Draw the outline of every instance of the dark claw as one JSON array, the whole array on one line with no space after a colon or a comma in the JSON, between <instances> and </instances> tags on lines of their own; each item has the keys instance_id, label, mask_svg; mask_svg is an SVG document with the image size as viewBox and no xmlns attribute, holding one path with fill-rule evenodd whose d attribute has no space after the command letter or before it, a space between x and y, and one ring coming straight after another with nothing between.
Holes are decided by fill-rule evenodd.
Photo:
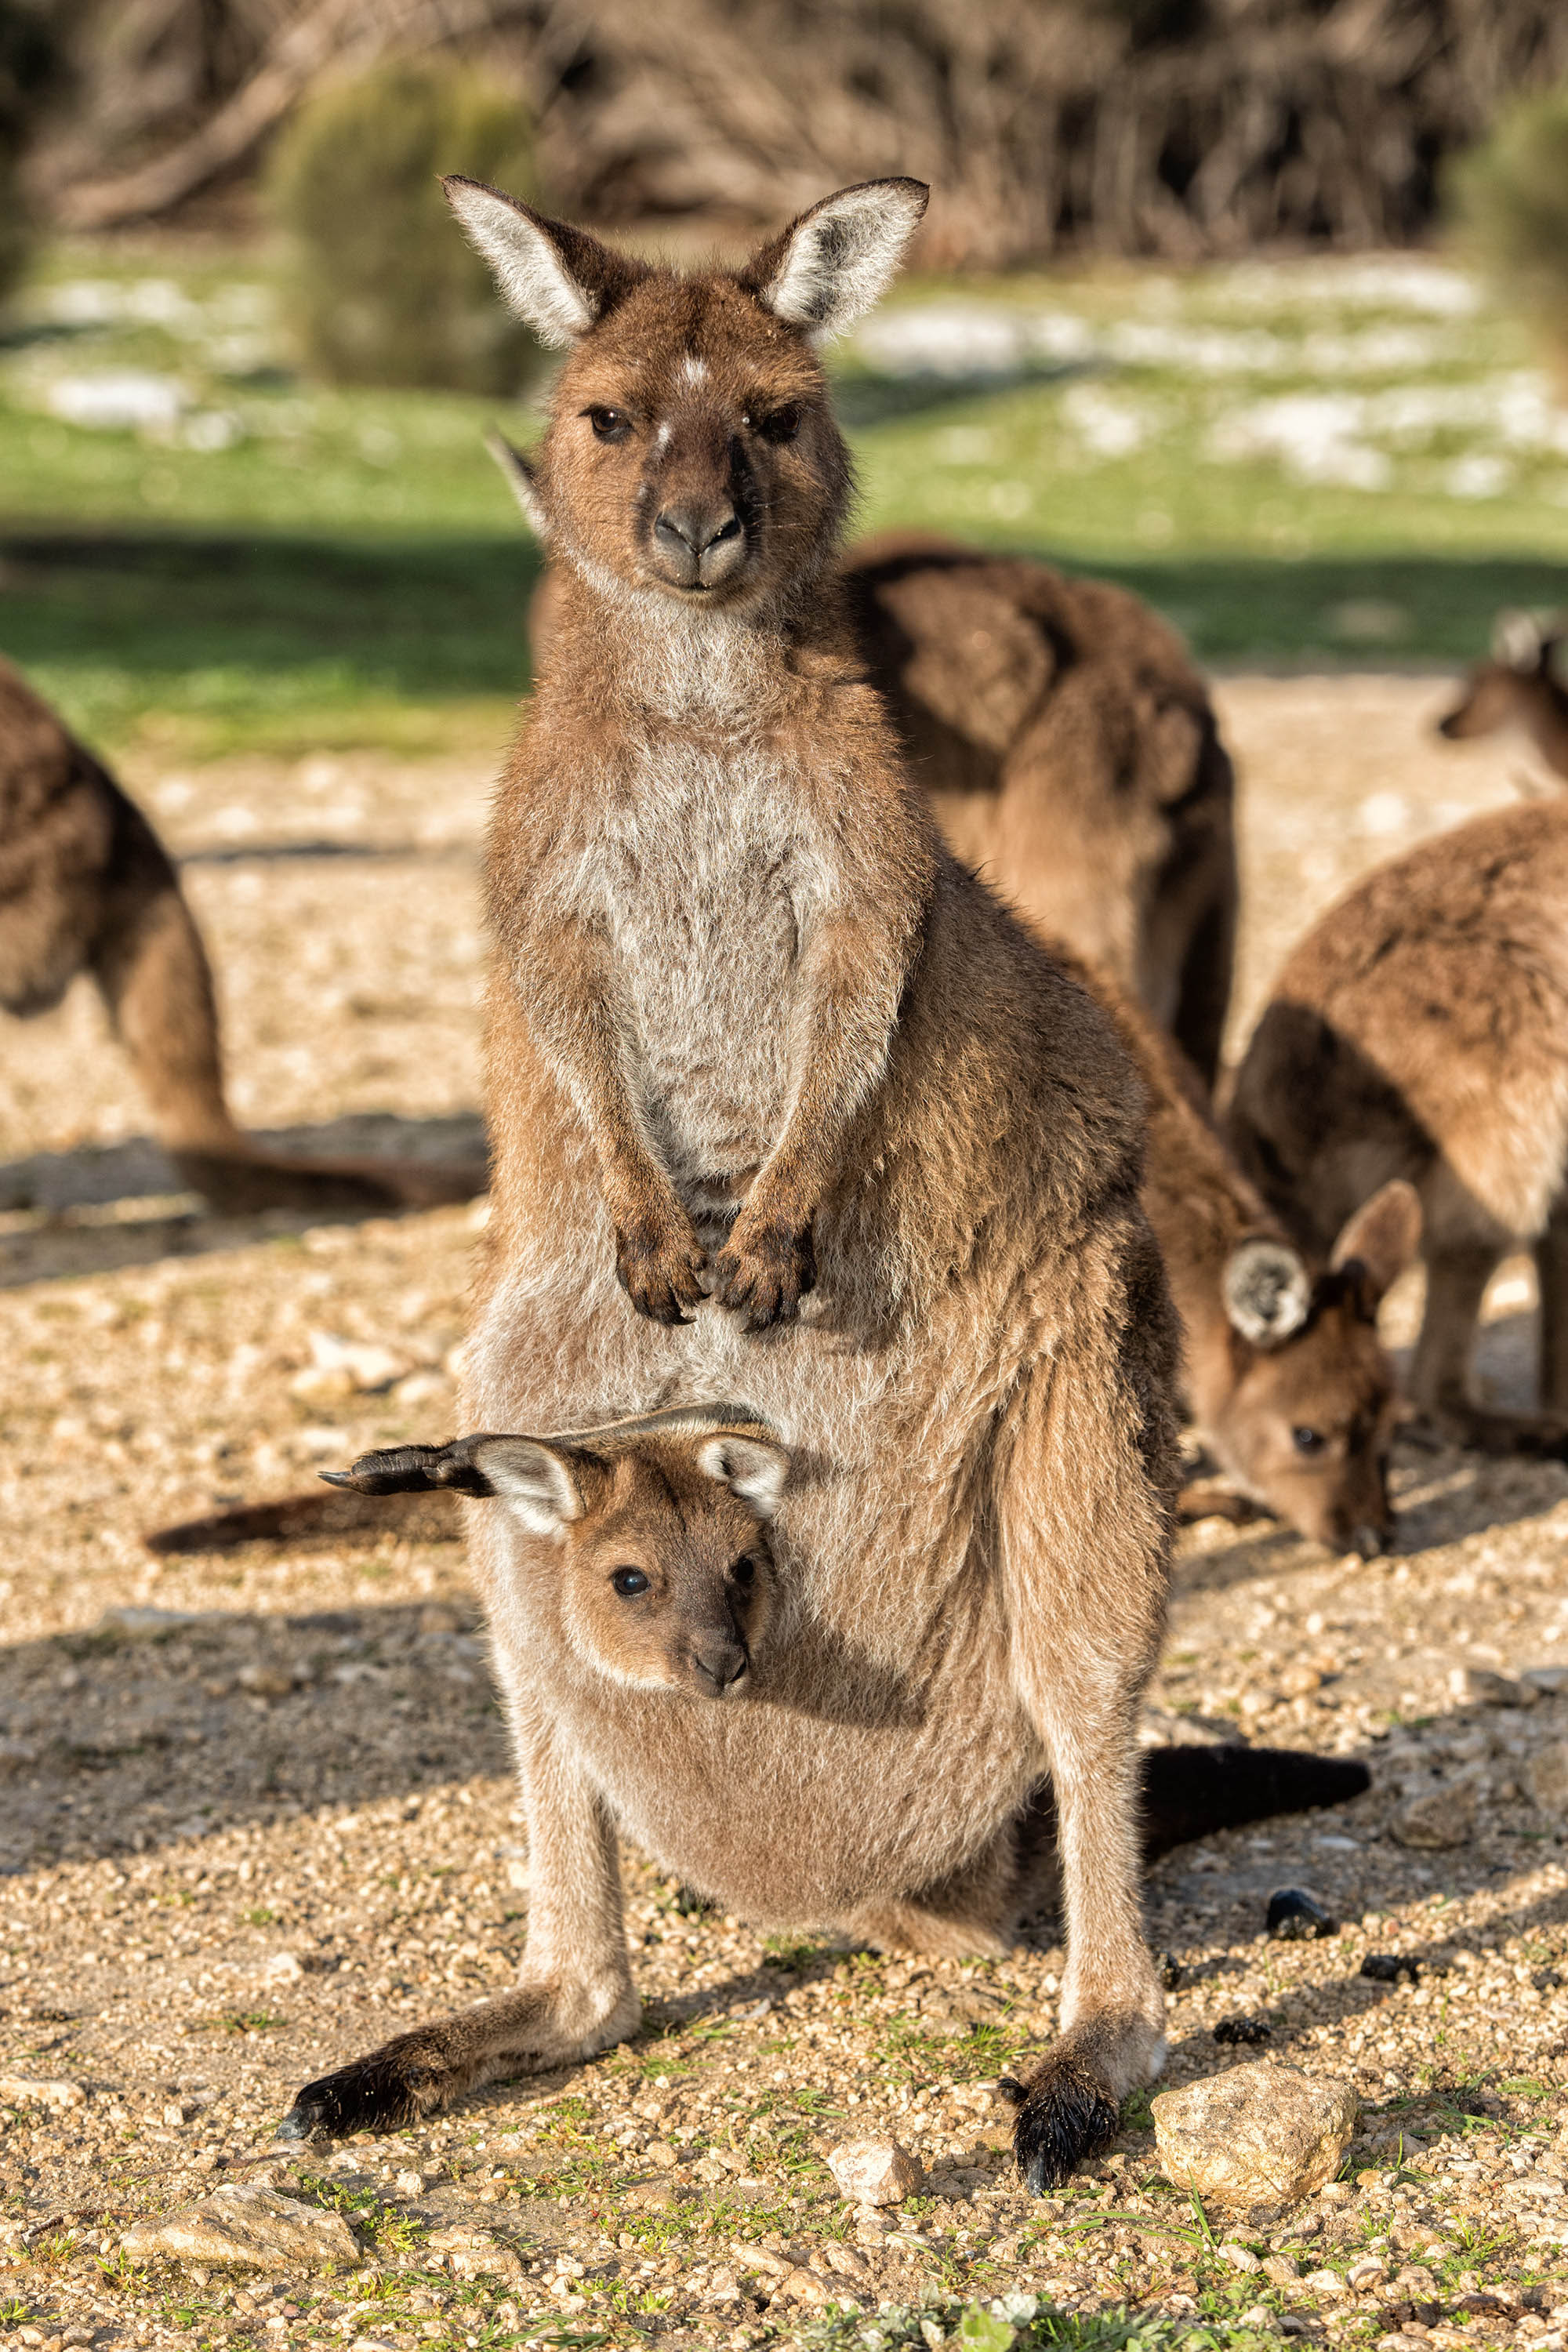
<instances>
[{"instance_id":1,"label":"dark claw","mask_svg":"<svg viewBox=\"0 0 1568 2352\"><path fill-rule=\"evenodd\" d=\"M1030 2195L1040 2195L1063 2184L1079 2163L1101 2151L1116 2137L1120 2110L1096 2075L1079 2061L1047 2059L1025 2095L1015 2129L1015 2154L1025 2188Z\"/></svg>"},{"instance_id":2,"label":"dark claw","mask_svg":"<svg viewBox=\"0 0 1568 2352\"><path fill-rule=\"evenodd\" d=\"M721 1255L715 1268L716 1294L723 1307L742 1316L749 1330L757 1331L795 1317L801 1297L814 1287L816 1274L813 1237L809 1227L798 1234L776 1228L765 1230L751 1246L739 1250L730 1246Z\"/></svg>"}]
</instances>

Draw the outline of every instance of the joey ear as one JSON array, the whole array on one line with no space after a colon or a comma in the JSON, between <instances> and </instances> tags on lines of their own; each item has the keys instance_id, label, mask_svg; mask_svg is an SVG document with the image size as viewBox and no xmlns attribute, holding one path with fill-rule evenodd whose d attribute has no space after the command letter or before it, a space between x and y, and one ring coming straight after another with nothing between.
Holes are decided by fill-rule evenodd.
<instances>
[{"instance_id":1,"label":"joey ear","mask_svg":"<svg viewBox=\"0 0 1568 2352\"><path fill-rule=\"evenodd\" d=\"M488 1482L488 1491L504 1499L518 1517L533 1533L556 1536L586 1512L597 1466L595 1458L578 1450L561 1448L528 1436L506 1435L483 1440L475 1449L475 1468Z\"/></svg>"},{"instance_id":2,"label":"joey ear","mask_svg":"<svg viewBox=\"0 0 1568 2352\"><path fill-rule=\"evenodd\" d=\"M1500 666L1527 673L1534 671L1542 663L1545 648L1540 626L1531 612L1511 608L1500 611L1494 622L1490 642L1492 657Z\"/></svg>"},{"instance_id":3,"label":"joey ear","mask_svg":"<svg viewBox=\"0 0 1568 2352\"><path fill-rule=\"evenodd\" d=\"M466 235L489 267L504 300L548 345L565 346L585 333L649 273L646 266L615 251L586 232L539 214L516 198L458 173L443 178L444 193Z\"/></svg>"},{"instance_id":4,"label":"joey ear","mask_svg":"<svg viewBox=\"0 0 1568 2352\"><path fill-rule=\"evenodd\" d=\"M1289 1243L1269 1236L1244 1240L1230 1255L1222 1275L1222 1295L1228 1320L1239 1334L1258 1347L1275 1346L1294 1334L1306 1321L1311 1307L1313 1281L1305 1261Z\"/></svg>"},{"instance_id":5,"label":"joey ear","mask_svg":"<svg viewBox=\"0 0 1568 2352\"><path fill-rule=\"evenodd\" d=\"M1417 1258L1422 1243L1422 1213L1419 1197L1414 1186L1403 1179L1389 1179L1348 1222L1334 1243L1330 1264L1337 1269L1359 1268L1367 1311L1372 1314L1394 1280Z\"/></svg>"},{"instance_id":6,"label":"joey ear","mask_svg":"<svg viewBox=\"0 0 1568 2352\"><path fill-rule=\"evenodd\" d=\"M910 178L891 178L856 184L822 199L756 253L740 274L740 282L782 321L806 329L814 337L837 335L874 305L886 289L925 210L930 192L925 184Z\"/></svg>"},{"instance_id":7,"label":"joey ear","mask_svg":"<svg viewBox=\"0 0 1568 2352\"><path fill-rule=\"evenodd\" d=\"M483 444L502 474L529 527L541 540L549 538L549 521L539 491L537 478L529 459L497 430L486 433Z\"/></svg>"},{"instance_id":8,"label":"joey ear","mask_svg":"<svg viewBox=\"0 0 1568 2352\"><path fill-rule=\"evenodd\" d=\"M791 1464L790 1451L777 1441L746 1433L714 1436L699 1449L699 1465L706 1475L728 1486L765 1521L773 1517L777 1508Z\"/></svg>"}]
</instances>

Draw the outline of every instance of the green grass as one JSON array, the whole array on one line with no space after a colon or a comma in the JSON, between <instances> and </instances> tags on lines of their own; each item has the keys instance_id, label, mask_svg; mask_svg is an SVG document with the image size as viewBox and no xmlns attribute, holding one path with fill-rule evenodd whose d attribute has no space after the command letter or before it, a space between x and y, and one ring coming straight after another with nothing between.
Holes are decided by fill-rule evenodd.
<instances>
[{"instance_id":1,"label":"green grass","mask_svg":"<svg viewBox=\"0 0 1568 2352\"><path fill-rule=\"evenodd\" d=\"M1021 320L1037 346L990 379L916 373L870 339L835 360L862 487L861 524L931 529L1106 573L1154 602L1215 662L1462 660L1479 650L1499 605L1568 603L1568 416L1552 410L1522 331L1503 318L1432 302L1385 273L1254 265L1178 278L1153 272L903 287L886 313L895 330L957 300L994 335ZM0 334L0 644L97 740L180 758L247 748L292 754L368 742L404 751L497 747L528 678L523 616L540 559L480 443L499 404L450 394L325 391L297 379L271 314L271 267L266 252L80 247L55 251ZM130 369L175 386L184 406L160 427L92 430L52 412L74 383ZM538 421L521 414L508 426L525 439Z\"/></svg>"}]
</instances>

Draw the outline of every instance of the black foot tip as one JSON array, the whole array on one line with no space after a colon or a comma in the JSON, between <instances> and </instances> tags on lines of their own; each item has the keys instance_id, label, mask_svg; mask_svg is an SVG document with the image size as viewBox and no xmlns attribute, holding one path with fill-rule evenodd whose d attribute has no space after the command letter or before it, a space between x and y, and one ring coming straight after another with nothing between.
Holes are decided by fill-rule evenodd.
<instances>
[{"instance_id":1,"label":"black foot tip","mask_svg":"<svg viewBox=\"0 0 1568 2352\"><path fill-rule=\"evenodd\" d=\"M1096 2076L1081 2065L1047 2063L1026 2093L1015 2130L1015 2155L1026 2192L1038 2196L1062 2185L1079 2163L1099 2153L1114 2139L1119 2125L1119 2106Z\"/></svg>"},{"instance_id":2,"label":"black foot tip","mask_svg":"<svg viewBox=\"0 0 1568 2352\"><path fill-rule=\"evenodd\" d=\"M314 2115L297 2101L278 2125L273 2135L276 2141L308 2141L316 2136L321 2126Z\"/></svg>"}]
</instances>

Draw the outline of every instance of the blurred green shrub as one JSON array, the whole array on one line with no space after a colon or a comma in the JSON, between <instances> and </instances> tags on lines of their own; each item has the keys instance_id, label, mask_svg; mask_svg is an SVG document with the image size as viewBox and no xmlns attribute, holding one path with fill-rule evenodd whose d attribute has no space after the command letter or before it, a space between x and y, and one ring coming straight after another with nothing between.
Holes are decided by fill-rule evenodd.
<instances>
[{"instance_id":1,"label":"blurred green shrub","mask_svg":"<svg viewBox=\"0 0 1568 2352\"><path fill-rule=\"evenodd\" d=\"M511 95L470 69L449 62L401 60L318 92L300 109L276 149L268 180L273 211L289 235L291 259L284 294L287 321L310 370L334 383L452 389L495 395L519 391L537 367L539 346L504 310L487 270L457 226L438 184L439 174L457 172L527 197L533 184L532 145L521 109Z\"/></svg>"},{"instance_id":2,"label":"blurred green shrub","mask_svg":"<svg viewBox=\"0 0 1568 2352\"><path fill-rule=\"evenodd\" d=\"M1459 160L1453 170L1452 197L1462 237L1475 259L1508 299L1529 313L1561 364L1568 365L1568 86L1517 103L1503 115L1490 137Z\"/></svg>"},{"instance_id":3,"label":"blurred green shrub","mask_svg":"<svg viewBox=\"0 0 1568 2352\"><path fill-rule=\"evenodd\" d=\"M19 181L19 168L24 151L57 79L58 57L40 12L16 0L0 0L0 299L4 299L21 276L32 245L31 227Z\"/></svg>"}]
</instances>

